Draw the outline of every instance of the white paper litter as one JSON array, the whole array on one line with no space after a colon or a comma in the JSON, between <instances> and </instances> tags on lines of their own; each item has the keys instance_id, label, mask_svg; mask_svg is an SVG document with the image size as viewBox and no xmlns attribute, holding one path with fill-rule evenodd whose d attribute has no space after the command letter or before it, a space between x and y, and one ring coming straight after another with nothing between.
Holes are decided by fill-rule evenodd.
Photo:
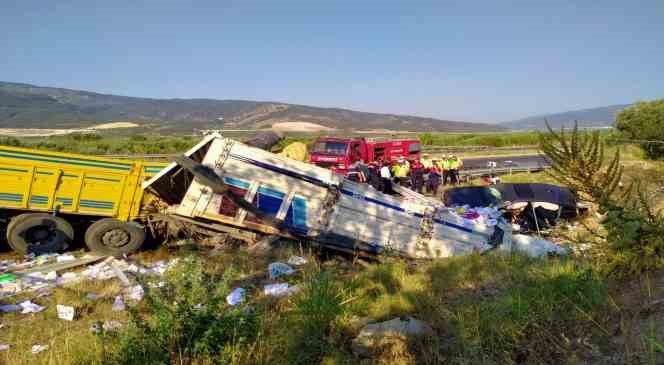
<instances>
[{"instance_id":1,"label":"white paper litter","mask_svg":"<svg viewBox=\"0 0 664 365\"><path fill-rule=\"evenodd\" d=\"M116 296L114 301L112 305L112 311L124 311L126 308L126 306L121 296Z\"/></svg>"},{"instance_id":2,"label":"white paper litter","mask_svg":"<svg viewBox=\"0 0 664 365\"><path fill-rule=\"evenodd\" d=\"M268 265L268 270L270 278L274 279L275 278L285 275L291 275L289 274L295 273L294 272L293 268L288 265L284 263L279 262L275 262Z\"/></svg>"},{"instance_id":3,"label":"white paper litter","mask_svg":"<svg viewBox=\"0 0 664 365\"><path fill-rule=\"evenodd\" d=\"M122 323L116 320L111 320L109 321L105 321L102 327L105 331L111 331L116 330L122 327Z\"/></svg>"},{"instance_id":4,"label":"white paper litter","mask_svg":"<svg viewBox=\"0 0 664 365\"><path fill-rule=\"evenodd\" d=\"M244 301L244 299L245 289L241 288L235 288L231 293L227 295L226 300L226 301L229 305L234 306L239 304Z\"/></svg>"},{"instance_id":5,"label":"white paper litter","mask_svg":"<svg viewBox=\"0 0 664 365\"><path fill-rule=\"evenodd\" d=\"M69 321L73 321L75 314L75 310L73 306L56 305L57 315L58 313L58 318Z\"/></svg>"},{"instance_id":6,"label":"white paper litter","mask_svg":"<svg viewBox=\"0 0 664 365\"><path fill-rule=\"evenodd\" d=\"M10 347L10 345L6 344L0 344L0 351L4 351L9 349Z\"/></svg>"},{"instance_id":7,"label":"white paper litter","mask_svg":"<svg viewBox=\"0 0 664 365\"><path fill-rule=\"evenodd\" d=\"M127 287L131 285L131 283L129 280L119 267L115 262L112 262L110 266L115 274L124 286L128 286Z\"/></svg>"},{"instance_id":8,"label":"white paper litter","mask_svg":"<svg viewBox=\"0 0 664 365\"><path fill-rule=\"evenodd\" d=\"M264 286L264 294L266 295L279 297L280 296L289 295L295 293L300 290L298 286L294 286L290 287L288 283L279 283L275 284L269 284Z\"/></svg>"},{"instance_id":9,"label":"white paper litter","mask_svg":"<svg viewBox=\"0 0 664 365\"><path fill-rule=\"evenodd\" d=\"M28 300L18 304L22 308L21 312L22 314L37 313L43 311L47 307L41 306Z\"/></svg>"},{"instance_id":10,"label":"white paper litter","mask_svg":"<svg viewBox=\"0 0 664 365\"><path fill-rule=\"evenodd\" d=\"M73 272L66 272L56 279L56 285L60 286L63 285L67 284L80 282L82 279L77 273Z\"/></svg>"},{"instance_id":11,"label":"white paper litter","mask_svg":"<svg viewBox=\"0 0 664 365\"><path fill-rule=\"evenodd\" d=\"M141 301L143 298L144 294L144 290L142 286L140 285L136 285L128 289L126 292L127 292L129 299L131 299L135 301Z\"/></svg>"},{"instance_id":12,"label":"white paper litter","mask_svg":"<svg viewBox=\"0 0 664 365\"><path fill-rule=\"evenodd\" d=\"M41 352L45 351L49 349L49 345L33 345L31 349L32 354L37 354Z\"/></svg>"},{"instance_id":13,"label":"white paper litter","mask_svg":"<svg viewBox=\"0 0 664 365\"><path fill-rule=\"evenodd\" d=\"M60 263L63 262L73 261L77 259L72 255L68 254L64 254L56 257L56 262Z\"/></svg>"},{"instance_id":14,"label":"white paper litter","mask_svg":"<svg viewBox=\"0 0 664 365\"><path fill-rule=\"evenodd\" d=\"M294 266L299 266L303 265L307 263L307 261L304 257L292 255L288 260L287 263Z\"/></svg>"},{"instance_id":15,"label":"white paper litter","mask_svg":"<svg viewBox=\"0 0 664 365\"><path fill-rule=\"evenodd\" d=\"M98 295L94 293L87 293L86 296L86 298L93 301L97 299L98 297Z\"/></svg>"}]
</instances>

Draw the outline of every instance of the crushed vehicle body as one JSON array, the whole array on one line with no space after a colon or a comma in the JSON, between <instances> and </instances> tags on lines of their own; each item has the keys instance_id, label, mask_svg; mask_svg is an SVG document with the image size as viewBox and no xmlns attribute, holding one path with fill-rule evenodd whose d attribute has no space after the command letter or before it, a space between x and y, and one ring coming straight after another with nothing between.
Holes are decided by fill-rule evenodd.
<instances>
[{"instance_id":1,"label":"crushed vehicle body","mask_svg":"<svg viewBox=\"0 0 664 365\"><path fill-rule=\"evenodd\" d=\"M321 245L343 251L368 254L392 253L413 258L428 258L445 257L495 249L508 250L529 246L525 251L534 255L541 255L551 251L560 252L559 247L547 241L524 238L513 240L510 223L498 217L490 223L466 218L447 208L416 193L403 197L382 194L368 185L355 183L338 174L324 168L289 159L215 134L207 138L182 157L145 183L143 187L164 201L166 215L180 218L191 224L203 224L208 229L226 232L234 229L306 239Z\"/></svg>"},{"instance_id":2,"label":"crushed vehicle body","mask_svg":"<svg viewBox=\"0 0 664 365\"><path fill-rule=\"evenodd\" d=\"M555 225L560 218L567 219L574 218L590 207L590 203L579 201L571 190L565 187L542 183L505 183L491 186L458 187L446 191L443 199L446 206L493 207L499 207L505 210L507 217L512 219L513 223L519 223L524 231L537 230L546 227Z\"/></svg>"}]
</instances>

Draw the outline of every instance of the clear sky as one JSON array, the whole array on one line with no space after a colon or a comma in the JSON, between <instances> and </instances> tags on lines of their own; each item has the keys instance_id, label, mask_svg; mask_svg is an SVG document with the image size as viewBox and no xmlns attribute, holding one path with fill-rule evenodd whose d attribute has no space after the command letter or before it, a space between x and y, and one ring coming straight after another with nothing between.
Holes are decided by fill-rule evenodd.
<instances>
[{"instance_id":1,"label":"clear sky","mask_svg":"<svg viewBox=\"0 0 664 365\"><path fill-rule=\"evenodd\" d=\"M264 1L106 0L102 1L0 0L0 80L135 96L166 98L204 98L265 100L482 122L508 120L531 115L664 97L664 0L568 1L392 1L346 0Z\"/></svg>"}]
</instances>

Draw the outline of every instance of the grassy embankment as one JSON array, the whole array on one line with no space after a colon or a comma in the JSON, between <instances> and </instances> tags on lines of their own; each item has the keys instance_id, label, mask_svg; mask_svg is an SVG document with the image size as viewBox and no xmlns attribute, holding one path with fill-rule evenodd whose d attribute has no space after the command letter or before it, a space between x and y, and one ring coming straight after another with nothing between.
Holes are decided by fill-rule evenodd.
<instances>
[{"instance_id":1,"label":"grassy embankment","mask_svg":"<svg viewBox=\"0 0 664 365\"><path fill-rule=\"evenodd\" d=\"M137 261L151 261L178 256L192 258L189 264L170 273L164 291L152 289L157 304L151 304L151 295L137 306L133 316L126 312L111 312L111 302L121 289L117 282L86 282L55 289L50 297L35 298L30 293L2 301L12 303L29 298L49 309L37 314L1 314L0 343L10 344L10 349L0 353L0 361L9 364L176 363L289 364L338 364L361 363L407 364L544 363L661 363L664 359L664 310L661 299L664 295L664 273L656 272L626 280L600 276L592 260L579 256L564 258L534 259L499 253L417 262L388 258L380 263L365 263L353 259L299 249L296 244L290 244L263 258L252 257L242 250L232 249L218 255L195 249L158 249L133 256ZM387 320L397 316L411 316L424 320L433 327L436 335L411 341L386 343L378 348L373 360L355 358L351 351L350 340L358 333L364 318ZM310 263L285 280L305 289L292 297L276 299L262 295L262 286L269 281L265 272L268 262L286 259L293 253L307 256ZM642 161L638 150L628 146L624 152L626 171L625 180L641 176L651 187L663 185L664 164ZM248 289L247 302L237 310L217 301L238 285ZM121 320L125 328L117 334L95 335L88 330L93 323L111 319ZM79 314L74 323L58 320L55 311L55 304L73 305ZM505 181L543 181L545 174L506 175ZM29 354L33 344L49 344L51 349L37 355ZM214 309L213 313L194 308L199 304ZM100 295L95 301L85 298L90 291Z\"/></svg>"}]
</instances>

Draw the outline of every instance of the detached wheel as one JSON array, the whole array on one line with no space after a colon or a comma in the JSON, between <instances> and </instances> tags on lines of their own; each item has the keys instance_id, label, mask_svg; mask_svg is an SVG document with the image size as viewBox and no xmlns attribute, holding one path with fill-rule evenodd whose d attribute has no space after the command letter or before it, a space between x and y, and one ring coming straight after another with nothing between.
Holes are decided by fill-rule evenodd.
<instances>
[{"instance_id":1,"label":"detached wheel","mask_svg":"<svg viewBox=\"0 0 664 365\"><path fill-rule=\"evenodd\" d=\"M146 237L145 230L131 223L121 221L111 218L105 218L95 222L89 226L85 234L85 243L91 250L106 254L113 255L128 253L138 250L144 242Z\"/></svg>"},{"instance_id":2,"label":"detached wheel","mask_svg":"<svg viewBox=\"0 0 664 365\"><path fill-rule=\"evenodd\" d=\"M23 254L36 253L34 254L52 253L64 250L74 238L74 231L71 225L63 218L44 213L30 213L26 214L22 214L13 218L8 225L6 235L8 243L13 250L19 253Z\"/></svg>"}]
</instances>

